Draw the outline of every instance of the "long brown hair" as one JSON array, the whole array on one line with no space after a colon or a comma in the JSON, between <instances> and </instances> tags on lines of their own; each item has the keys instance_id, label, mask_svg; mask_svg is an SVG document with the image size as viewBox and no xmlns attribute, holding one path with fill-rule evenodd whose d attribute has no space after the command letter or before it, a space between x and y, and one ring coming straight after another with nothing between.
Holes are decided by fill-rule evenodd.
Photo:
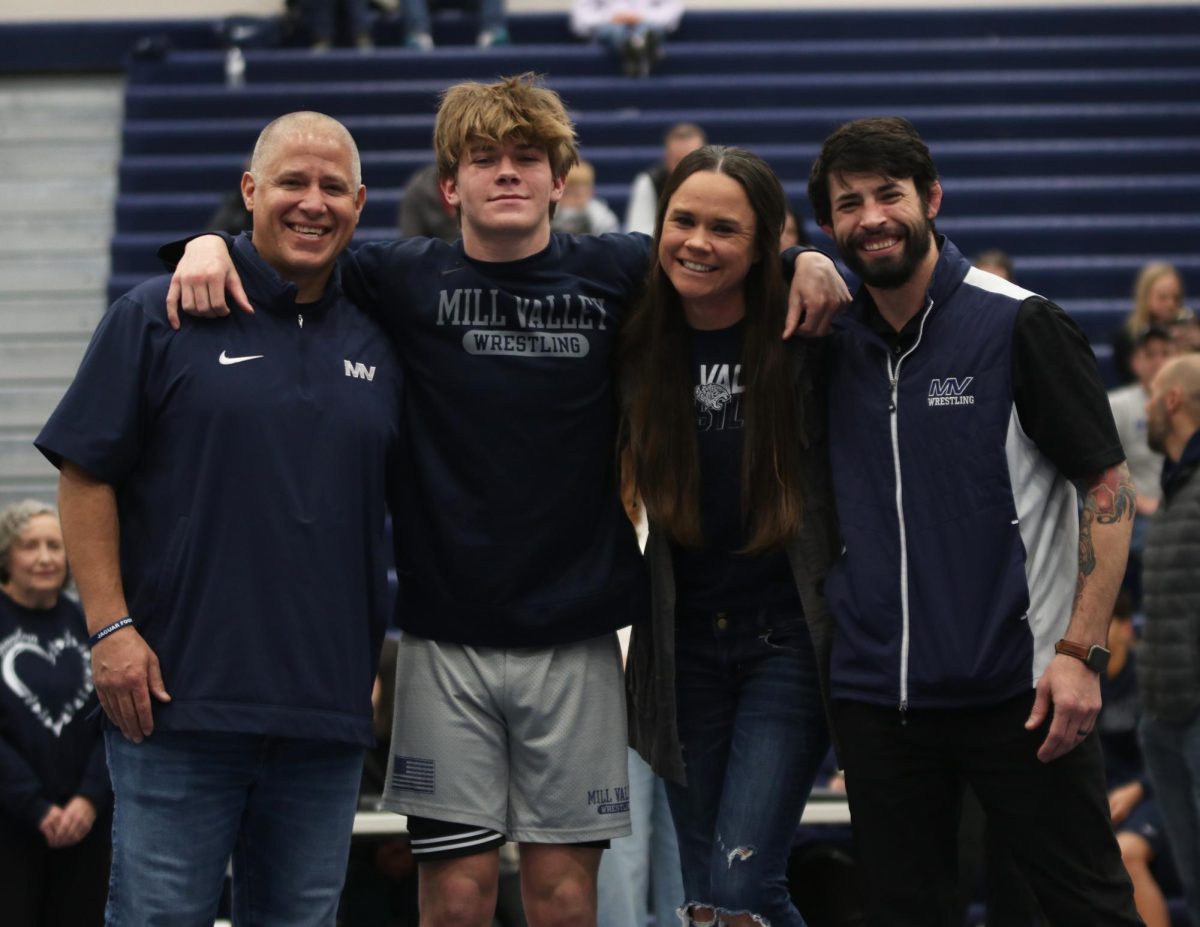
<instances>
[{"instance_id":1,"label":"long brown hair","mask_svg":"<svg viewBox=\"0 0 1200 927\"><path fill-rule=\"evenodd\" d=\"M741 503L748 539L744 553L759 553L781 545L797 533L803 512L798 470L801 448L787 345L781 338L787 307L777 247L785 216L786 200L779 180L764 160L744 149L706 145L686 156L668 178L658 204L655 231L656 246L661 237L666 211L673 194L687 178L701 170L726 175L741 185L755 216L754 246L756 255L743 283L746 307L742 361L746 382L747 411L741 462ZM658 261L656 250L643 297L622 331L623 435L632 453L636 483L650 519L678 543L695 547L704 544L700 507L700 465L691 371L691 337L680 298Z\"/></svg>"}]
</instances>

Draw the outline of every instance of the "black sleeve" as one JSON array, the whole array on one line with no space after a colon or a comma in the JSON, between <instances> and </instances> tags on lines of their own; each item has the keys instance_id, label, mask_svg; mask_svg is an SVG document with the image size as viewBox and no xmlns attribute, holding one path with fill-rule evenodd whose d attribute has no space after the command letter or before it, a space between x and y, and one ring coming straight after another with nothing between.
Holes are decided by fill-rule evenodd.
<instances>
[{"instance_id":1,"label":"black sleeve","mask_svg":"<svg viewBox=\"0 0 1200 927\"><path fill-rule=\"evenodd\" d=\"M822 253L819 248L806 244L792 246L780 254L783 275L784 279L790 283L794 275L794 266L796 258L802 253L812 251L816 251Z\"/></svg>"},{"instance_id":2,"label":"black sleeve","mask_svg":"<svg viewBox=\"0 0 1200 927\"><path fill-rule=\"evenodd\" d=\"M233 241L236 236L220 230L212 230L203 232L164 244L157 250L156 255L169 271L173 271L183 256L186 245L191 241L205 235L216 235L224 239L227 248L232 248Z\"/></svg>"},{"instance_id":3,"label":"black sleeve","mask_svg":"<svg viewBox=\"0 0 1200 927\"><path fill-rule=\"evenodd\" d=\"M1086 336L1066 312L1043 297L1027 297L1018 311L1014 333L1012 381L1017 414L1023 431L1067 479L1077 480L1103 471L1125 459L1104 386Z\"/></svg>"}]
</instances>

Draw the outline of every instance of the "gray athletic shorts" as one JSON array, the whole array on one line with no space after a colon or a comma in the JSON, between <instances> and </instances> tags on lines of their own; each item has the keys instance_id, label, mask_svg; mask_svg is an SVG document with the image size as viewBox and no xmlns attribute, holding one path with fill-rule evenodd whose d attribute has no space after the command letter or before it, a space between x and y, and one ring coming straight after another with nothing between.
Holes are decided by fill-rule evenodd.
<instances>
[{"instance_id":1,"label":"gray athletic shorts","mask_svg":"<svg viewBox=\"0 0 1200 927\"><path fill-rule=\"evenodd\" d=\"M395 716L383 806L408 815L494 830L514 841L536 843L584 843L629 835L627 745L623 674L616 634L549 648L490 648L444 643L403 634L398 647Z\"/></svg>"}]
</instances>

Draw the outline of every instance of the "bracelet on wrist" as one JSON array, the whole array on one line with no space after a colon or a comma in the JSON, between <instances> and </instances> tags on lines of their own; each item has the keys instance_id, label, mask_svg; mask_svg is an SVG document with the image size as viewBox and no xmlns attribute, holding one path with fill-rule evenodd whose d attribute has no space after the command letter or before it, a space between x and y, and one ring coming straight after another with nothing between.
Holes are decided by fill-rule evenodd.
<instances>
[{"instance_id":1,"label":"bracelet on wrist","mask_svg":"<svg viewBox=\"0 0 1200 927\"><path fill-rule=\"evenodd\" d=\"M99 630L94 634L90 636L88 643L89 648L93 648L98 643L113 633L133 624L132 618L126 615L107 625Z\"/></svg>"}]
</instances>

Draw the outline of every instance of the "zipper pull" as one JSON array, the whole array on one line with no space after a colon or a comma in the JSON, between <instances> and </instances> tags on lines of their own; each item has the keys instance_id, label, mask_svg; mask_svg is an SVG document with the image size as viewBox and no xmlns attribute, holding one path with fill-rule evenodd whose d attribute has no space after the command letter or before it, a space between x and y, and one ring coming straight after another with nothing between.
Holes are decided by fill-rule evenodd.
<instances>
[{"instance_id":1,"label":"zipper pull","mask_svg":"<svg viewBox=\"0 0 1200 927\"><path fill-rule=\"evenodd\" d=\"M298 314L298 323L300 328L302 329L304 324L304 318L302 314Z\"/></svg>"},{"instance_id":2,"label":"zipper pull","mask_svg":"<svg viewBox=\"0 0 1200 927\"><path fill-rule=\"evenodd\" d=\"M907 726L907 700L902 700L899 706L901 725L902 727Z\"/></svg>"}]
</instances>

